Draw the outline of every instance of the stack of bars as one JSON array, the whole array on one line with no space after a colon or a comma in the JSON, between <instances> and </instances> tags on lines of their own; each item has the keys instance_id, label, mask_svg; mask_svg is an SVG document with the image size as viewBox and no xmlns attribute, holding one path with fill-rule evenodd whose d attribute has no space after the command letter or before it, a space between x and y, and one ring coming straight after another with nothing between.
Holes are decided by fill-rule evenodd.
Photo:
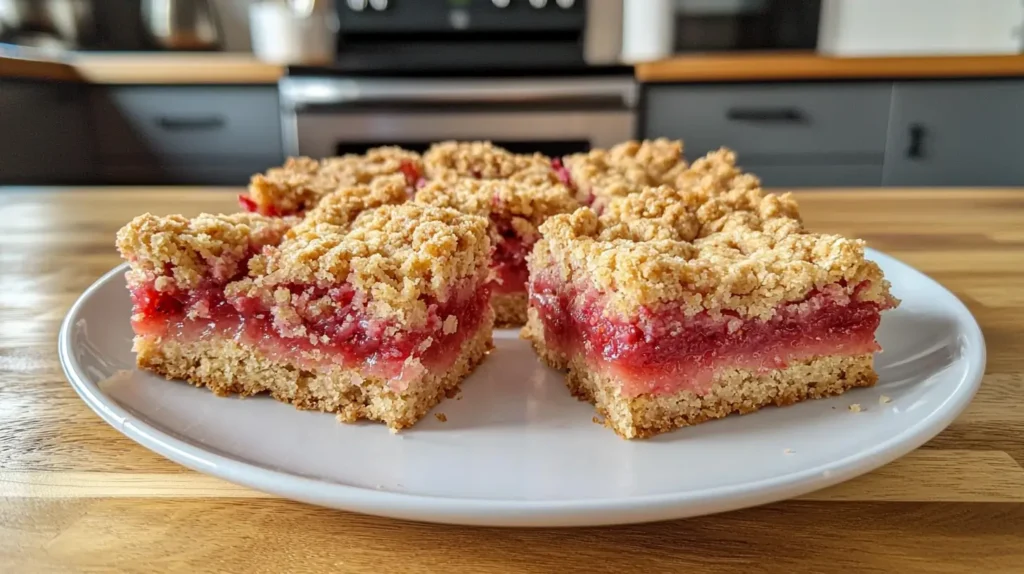
<instances>
[{"instance_id":1,"label":"stack of bars","mask_svg":"<svg viewBox=\"0 0 1024 574\"><path fill-rule=\"evenodd\" d=\"M492 348L492 326L519 326L545 364L565 372L570 392L595 404L610 427L625 438L644 437L717 417L834 394L876 382L872 359L881 312L897 305L877 265L864 259L863 242L805 231L794 198L763 193L757 178L737 169L733 152L720 150L687 164L679 141L651 140L559 158L512 153L486 142L443 142L420 154L394 147L323 160L296 158L253 179L240 204L250 213L185 217L141 215L118 233L118 248L129 263L137 360L141 367L225 394L269 394L299 407L334 412L345 422L363 418L385 422L393 431L411 426L461 383Z\"/></svg>"}]
</instances>

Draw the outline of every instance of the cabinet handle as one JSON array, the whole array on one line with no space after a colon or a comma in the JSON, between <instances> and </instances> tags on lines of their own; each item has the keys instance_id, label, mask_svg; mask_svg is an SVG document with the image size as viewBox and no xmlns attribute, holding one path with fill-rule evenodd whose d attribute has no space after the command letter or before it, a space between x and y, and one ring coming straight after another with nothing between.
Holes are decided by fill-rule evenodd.
<instances>
[{"instance_id":1,"label":"cabinet handle","mask_svg":"<svg viewBox=\"0 0 1024 574\"><path fill-rule=\"evenodd\" d=\"M164 129L173 131L218 129L225 126L226 122L224 118L220 116L186 117L180 117L162 116L156 119L157 125Z\"/></svg>"},{"instance_id":2,"label":"cabinet handle","mask_svg":"<svg viewBox=\"0 0 1024 574\"><path fill-rule=\"evenodd\" d=\"M755 122L760 123L803 123L807 121L807 117L802 110L795 108L729 108L726 113L727 119L733 121Z\"/></svg>"},{"instance_id":3,"label":"cabinet handle","mask_svg":"<svg viewBox=\"0 0 1024 574\"><path fill-rule=\"evenodd\" d=\"M924 126L919 124L911 124L909 127L909 143L906 152L907 159L922 159L924 156L924 140L926 136L926 130Z\"/></svg>"}]
</instances>

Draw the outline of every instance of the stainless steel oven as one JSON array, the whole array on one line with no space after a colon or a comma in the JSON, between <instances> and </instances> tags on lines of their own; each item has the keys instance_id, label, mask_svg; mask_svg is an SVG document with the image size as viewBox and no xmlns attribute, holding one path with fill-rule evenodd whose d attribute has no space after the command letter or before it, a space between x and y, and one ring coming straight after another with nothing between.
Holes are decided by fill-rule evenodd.
<instances>
[{"instance_id":1,"label":"stainless steel oven","mask_svg":"<svg viewBox=\"0 0 1024 574\"><path fill-rule=\"evenodd\" d=\"M638 88L632 76L623 75L574 77L490 78L403 78L285 77L280 84L285 147L288 154L318 157L361 152L378 145L398 145L415 150L423 150L431 143L443 140L490 140L513 151L527 153L537 151L555 156L611 145L635 137Z\"/></svg>"}]
</instances>

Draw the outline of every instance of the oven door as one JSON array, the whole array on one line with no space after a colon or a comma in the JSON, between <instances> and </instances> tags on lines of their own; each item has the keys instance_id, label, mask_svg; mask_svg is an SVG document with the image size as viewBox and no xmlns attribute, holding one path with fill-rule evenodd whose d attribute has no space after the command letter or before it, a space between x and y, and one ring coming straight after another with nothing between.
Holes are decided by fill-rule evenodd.
<instances>
[{"instance_id":1,"label":"oven door","mask_svg":"<svg viewBox=\"0 0 1024 574\"><path fill-rule=\"evenodd\" d=\"M346 153L361 153L373 146L396 145L421 152L434 142L445 140L488 140L517 153L540 152L553 157L611 145L635 137L637 89L632 77L591 77L587 78L560 78L471 80L463 79L369 79L363 80L303 78L287 78L281 83L286 149L287 154L324 157Z\"/></svg>"}]
</instances>

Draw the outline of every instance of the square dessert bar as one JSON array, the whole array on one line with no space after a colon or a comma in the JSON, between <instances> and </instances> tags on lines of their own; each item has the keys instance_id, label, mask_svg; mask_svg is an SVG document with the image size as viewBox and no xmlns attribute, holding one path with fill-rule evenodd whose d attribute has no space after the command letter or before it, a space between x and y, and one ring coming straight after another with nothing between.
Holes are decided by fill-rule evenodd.
<instances>
[{"instance_id":1,"label":"square dessert bar","mask_svg":"<svg viewBox=\"0 0 1024 574\"><path fill-rule=\"evenodd\" d=\"M415 194L415 202L456 209L461 212L487 217L490 223L490 237L493 248L491 259L491 302L498 326L521 326L526 322L528 273L526 257L539 237L538 227L550 216L561 213L570 213L580 207L570 190L563 185L546 179L534 182L513 179L501 180L483 180L462 178L451 181L432 181Z\"/></svg>"},{"instance_id":2,"label":"square dessert bar","mask_svg":"<svg viewBox=\"0 0 1024 574\"><path fill-rule=\"evenodd\" d=\"M351 154L319 160L306 157L289 158L283 166L270 169L264 174L252 176L247 195L240 196L239 201L245 210L271 216L291 215L301 213L316 206L325 195L343 188L369 184L380 178L403 181L411 192L422 177L423 167L419 154L392 146L372 148L364 155Z\"/></svg>"},{"instance_id":3,"label":"square dessert bar","mask_svg":"<svg viewBox=\"0 0 1024 574\"><path fill-rule=\"evenodd\" d=\"M488 265L490 250L487 219L444 208L407 203L405 185L397 182L379 182L375 185L343 189L327 195L303 219L267 217L255 214L202 215L197 218L140 216L119 231L116 245L131 267L127 277L133 301L134 348L139 367L212 389L217 395L267 393L300 408L334 412L345 423L364 418L384 422L393 430L411 426L461 382L492 348L493 311L489 308Z\"/></svg>"},{"instance_id":4,"label":"square dessert bar","mask_svg":"<svg viewBox=\"0 0 1024 574\"><path fill-rule=\"evenodd\" d=\"M805 232L792 198L739 189L720 194L664 188L650 189L614 202L601 217L589 208L547 219L530 259L530 310L524 333L548 365L567 370L567 384L574 395L594 403L609 425L624 438L645 437L734 413L749 413L767 405L786 405L876 383L872 354L880 349L874 337L882 312L897 305L877 264L865 260L862 241Z\"/></svg>"}]
</instances>

